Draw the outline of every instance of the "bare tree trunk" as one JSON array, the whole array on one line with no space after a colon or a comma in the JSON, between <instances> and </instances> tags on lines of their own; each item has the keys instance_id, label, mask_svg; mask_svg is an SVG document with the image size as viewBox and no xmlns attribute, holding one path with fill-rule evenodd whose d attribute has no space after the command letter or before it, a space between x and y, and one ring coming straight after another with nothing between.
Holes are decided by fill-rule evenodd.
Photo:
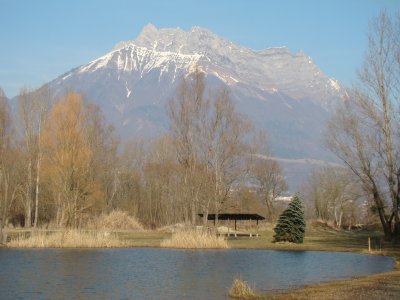
<instances>
[{"instance_id":1,"label":"bare tree trunk","mask_svg":"<svg viewBox=\"0 0 400 300\"><path fill-rule=\"evenodd\" d=\"M37 228L38 221L39 215L39 206L40 178L41 168L42 152L41 139L42 125L45 125L45 114L47 111L47 105L43 108L42 106L39 118L37 143L38 145L37 163L36 168L35 199L35 213L34 224L34 228Z\"/></svg>"},{"instance_id":2,"label":"bare tree trunk","mask_svg":"<svg viewBox=\"0 0 400 300\"><path fill-rule=\"evenodd\" d=\"M348 166L360 180L366 192L370 193L375 204L385 235L386 239L400 238L399 210L398 206L399 192L399 176L397 175L398 161L395 154L399 151L398 140L400 135L398 110L400 85L400 54L399 41L400 15L394 23L389 14L384 12L370 24L368 51L361 69L358 74L359 84L353 91L346 104L346 110L341 109L342 116L336 115L336 124L330 123L331 134L330 143L331 148ZM388 219L387 215L393 216Z\"/></svg>"},{"instance_id":3,"label":"bare tree trunk","mask_svg":"<svg viewBox=\"0 0 400 300\"><path fill-rule=\"evenodd\" d=\"M385 215L384 206L383 202L379 194L375 189L373 192L374 201L375 201L378 213L383 229L385 237L387 240L391 240L392 238L392 230L391 225L388 221Z\"/></svg>"},{"instance_id":4,"label":"bare tree trunk","mask_svg":"<svg viewBox=\"0 0 400 300\"><path fill-rule=\"evenodd\" d=\"M5 243L5 242L3 239L3 230L5 229L6 223L6 216L7 202L6 204L7 198L7 189L6 182L4 182L4 184L3 189L4 187L4 196L0 195L3 199L3 200L0 204L2 204L2 206L0 206L0 208L2 208L1 212L0 225L0 242ZM5 180L5 176L3 176L3 172L1 168L0 169L0 185L3 185L3 179L4 178Z\"/></svg>"},{"instance_id":5,"label":"bare tree trunk","mask_svg":"<svg viewBox=\"0 0 400 300\"><path fill-rule=\"evenodd\" d=\"M397 194L395 200L393 212L394 216L394 229L393 231L394 235L400 237L400 218L399 214L400 198L400 167L397 171L396 175L397 181Z\"/></svg>"},{"instance_id":6,"label":"bare tree trunk","mask_svg":"<svg viewBox=\"0 0 400 300\"><path fill-rule=\"evenodd\" d=\"M40 171L41 157L39 154L37 161L37 167L36 165L37 170L36 177L35 196L35 209L34 224L34 228L37 228L39 211L39 191L40 175ZM39 150L40 152L40 149Z\"/></svg>"},{"instance_id":7,"label":"bare tree trunk","mask_svg":"<svg viewBox=\"0 0 400 300\"><path fill-rule=\"evenodd\" d=\"M25 228L28 228L32 226L32 202L31 204L32 196L32 163L30 157L29 159L28 166L27 173L28 171L28 176L26 190L25 209Z\"/></svg>"}]
</instances>

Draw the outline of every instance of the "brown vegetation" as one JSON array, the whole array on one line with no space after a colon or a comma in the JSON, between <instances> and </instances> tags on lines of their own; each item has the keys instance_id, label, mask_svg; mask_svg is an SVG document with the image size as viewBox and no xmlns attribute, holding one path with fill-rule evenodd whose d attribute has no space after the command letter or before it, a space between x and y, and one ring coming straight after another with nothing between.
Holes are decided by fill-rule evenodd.
<instances>
[{"instance_id":1,"label":"brown vegetation","mask_svg":"<svg viewBox=\"0 0 400 300\"><path fill-rule=\"evenodd\" d=\"M30 236L26 237L24 235L20 235L15 239L11 240L7 245L8 247L17 248L102 248L119 247L124 246L124 243L108 231L90 231L74 230L63 230L54 232L40 231L33 231Z\"/></svg>"},{"instance_id":2,"label":"brown vegetation","mask_svg":"<svg viewBox=\"0 0 400 300\"><path fill-rule=\"evenodd\" d=\"M77 228L81 221L82 215L88 211L96 209L104 198L102 186L97 171L96 159L97 136L102 127L94 128L96 113L90 106L86 105L80 95L70 92L55 105L49 114L48 119L45 125L42 138L43 150L46 154L43 158L43 176L46 181L49 193L55 201L56 207L56 221L60 226Z\"/></svg>"},{"instance_id":3,"label":"brown vegetation","mask_svg":"<svg viewBox=\"0 0 400 300\"><path fill-rule=\"evenodd\" d=\"M256 295L252 289L248 284L247 282L241 279L236 278L233 282L231 287L229 291L229 296L234 298L247 299L256 299Z\"/></svg>"},{"instance_id":4,"label":"brown vegetation","mask_svg":"<svg viewBox=\"0 0 400 300\"><path fill-rule=\"evenodd\" d=\"M306 288L285 293L279 295L259 297L260 299L271 300L306 300L317 300L321 299L332 300L336 299L347 300L361 299L370 300L379 300L383 299L388 300L395 300L399 298L400 294L400 271L374 275L364 277L354 278L349 280L326 283L305 287Z\"/></svg>"},{"instance_id":5,"label":"brown vegetation","mask_svg":"<svg viewBox=\"0 0 400 300\"><path fill-rule=\"evenodd\" d=\"M172 248L198 249L225 249L229 248L227 241L222 237L218 236L214 233L209 233L201 230L185 229L175 232L170 239L165 240L161 242L161 247Z\"/></svg>"},{"instance_id":6,"label":"brown vegetation","mask_svg":"<svg viewBox=\"0 0 400 300\"><path fill-rule=\"evenodd\" d=\"M107 214L102 214L89 220L85 227L88 229L104 230L113 231L127 230L134 231L143 231L144 229L143 225L134 217L129 215L125 212L120 210L115 210Z\"/></svg>"},{"instance_id":7,"label":"brown vegetation","mask_svg":"<svg viewBox=\"0 0 400 300\"><path fill-rule=\"evenodd\" d=\"M372 21L369 33L369 44L364 62L358 74L358 85L349 93L349 97L338 110L328 127L327 143L330 148L344 163L357 179L363 190L373 202L373 208L379 217L386 239L400 239L400 172L397 154L399 150L398 138L400 134L398 123L399 119L398 107L400 96L400 49L399 45L400 37L399 31L400 17L392 19L389 13L382 13L379 17Z\"/></svg>"},{"instance_id":8,"label":"brown vegetation","mask_svg":"<svg viewBox=\"0 0 400 300\"><path fill-rule=\"evenodd\" d=\"M249 142L254 133L251 125L235 108L228 91L224 89L210 90L205 86L204 73L198 69L189 76L182 78L176 97L170 100L168 110L171 130L168 134L144 141L139 139L131 141L125 145L120 144L111 127L104 122L105 118L97 106L87 102L80 94L70 91L55 100L46 87L33 92L23 88L18 98L18 117L13 116L4 96L0 101L0 227L51 228L102 228L114 225L104 215L115 210L138 218L139 222L149 229L180 223L200 224L197 214L226 209L228 200L235 198L251 178L251 173L257 171L254 166L263 165L264 183L254 194L255 201L267 203L268 209L273 210L270 201L265 198L272 192L274 197L280 194L285 186L279 165L268 157L269 151L263 152L266 156L256 160L256 154L266 147L266 140L256 139L257 143ZM140 226L122 216L118 217L116 212L115 219L125 218L128 224L118 224L118 230L138 230Z\"/></svg>"},{"instance_id":9,"label":"brown vegetation","mask_svg":"<svg viewBox=\"0 0 400 300\"><path fill-rule=\"evenodd\" d=\"M245 176L246 172L244 161L246 156L250 151L250 145L245 142L245 137L250 134L251 124L241 115L236 111L228 90L222 89L211 92L212 99L207 99L204 73L199 68L188 78L183 78L178 90L177 96L169 101L168 113L170 118L172 140L177 159L177 165L180 171L182 195L185 205L185 221L195 224L198 211L204 214L204 222L209 211L220 211L230 196L229 192L234 183Z\"/></svg>"},{"instance_id":10,"label":"brown vegetation","mask_svg":"<svg viewBox=\"0 0 400 300\"><path fill-rule=\"evenodd\" d=\"M306 215L310 218L315 218L323 223L329 224L338 228L350 228L356 224L368 221L375 221L368 218L368 207L363 207L362 203L366 200L356 180L350 171L342 167L336 167L330 166L318 169L313 172L307 183L303 184L302 189L302 193L308 201L306 208Z\"/></svg>"}]
</instances>

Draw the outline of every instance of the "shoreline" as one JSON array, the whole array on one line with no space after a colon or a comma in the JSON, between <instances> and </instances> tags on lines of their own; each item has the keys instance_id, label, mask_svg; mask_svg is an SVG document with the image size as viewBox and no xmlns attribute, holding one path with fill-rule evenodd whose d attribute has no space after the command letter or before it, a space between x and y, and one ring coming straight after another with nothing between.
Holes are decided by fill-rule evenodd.
<instances>
[{"instance_id":1,"label":"shoreline","mask_svg":"<svg viewBox=\"0 0 400 300\"><path fill-rule=\"evenodd\" d=\"M113 245L88 247L63 246L50 247L36 246L10 246L10 242L4 243L0 243L1 248L17 249L40 248L44 249L49 248L55 248L59 249L64 248L85 248L90 249L101 248L105 249L114 248L154 248L200 250L261 250L284 251L293 251L297 252L306 251L339 252L346 252L369 255L377 255L390 256L395 259L395 269L400 271L400 245L391 246L395 248L385 248L381 250L373 250L369 252L368 249L357 240L352 245L342 244L341 235L357 235L352 238L358 238L358 234L365 236L365 233L342 232L339 231L332 234L337 237L335 244L329 243L326 246L323 242L315 243L310 241L311 237L306 235L306 240L303 244L283 243L271 243L267 233L261 237L245 238L229 238L227 241L230 247L227 249L210 247L198 248L162 247L161 242L171 237L172 233L160 231L147 231L111 230L106 232L116 239L118 243ZM32 230L12 230L10 236L17 236L22 234L30 233ZM62 229L38 230L44 232L62 232ZM81 230L84 232L101 233L103 230Z\"/></svg>"},{"instance_id":2,"label":"shoreline","mask_svg":"<svg viewBox=\"0 0 400 300\"><path fill-rule=\"evenodd\" d=\"M343 280L335 280L307 285L298 289L266 293L255 291L255 295L252 299L278 300L289 299L386 299L396 299L400 297L400 251L400 245L395 245L388 243L384 245L384 249L379 251L374 250L369 253L364 241L371 232L352 232L338 231L334 232L316 228L310 228L304 244L271 243L271 233L266 229L261 237L228 239L229 249L169 248L161 247L161 241L170 237L172 233L157 231L134 232L126 231L114 232L121 244L110 247L40 247L12 247L0 243L0 248L16 249L102 249L119 248L123 249L138 248L158 248L182 250L224 250L261 250L284 251L296 251L345 252L368 255L379 255L393 257L394 262L393 271L353 277ZM25 231L15 230L11 236L17 236ZM376 296L371 297L371 293Z\"/></svg>"},{"instance_id":3,"label":"shoreline","mask_svg":"<svg viewBox=\"0 0 400 300\"><path fill-rule=\"evenodd\" d=\"M275 293L260 294L256 292L257 295L251 299L267 300L306 299L315 300L320 299L324 299L328 300L332 299L347 299L351 300L358 299L377 299L394 300L399 298L400 294L400 270L394 271L362 276L358 276L347 279L329 281L307 285L297 289Z\"/></svg>"},{"instance_id":4,"label":"shoreline","mask_svg":"<svg viewBox=\"0 0 400 300\"><path fill-rule=\"evenodd\" d=\"M310 284L304 286L299 288L284 290L264 292L255 291L255 296L241 299L275 300L298 299L309 299L313 300L322 299L347 299L351 300L358 299L386 299L384 300L397 299L400 295L400 261L400 257L392 253L367 253L342 249L335 249L337 250L323 248L319 249L290 249L282 247L278 248L272 248L268 247L262 248L241 248L219 249L198 249L167 248L159 246L136 246L116 247L80 248L62 247L54 248L50 247L44 248L31 247L27 248L19 247L8 247L0 244L0 248L15 250L28 249L32 250L59 249L79 250L130 249L139 248L180 250L203 251L212 250L210 251L248 250L252 251L257 250L288 251L294 252L303 251L332 252L346 252L367 255L380 255L393 257L394 261L394 266L392 271L367 275L362 275L345 279L333 280Z\"/></svg>"}]
</instances>

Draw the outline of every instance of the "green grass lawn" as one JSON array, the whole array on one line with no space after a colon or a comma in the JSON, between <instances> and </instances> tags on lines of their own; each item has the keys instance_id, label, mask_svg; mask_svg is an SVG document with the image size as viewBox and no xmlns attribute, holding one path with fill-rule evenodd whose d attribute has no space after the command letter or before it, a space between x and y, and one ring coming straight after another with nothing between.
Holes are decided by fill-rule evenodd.
<instances>
[{"instance_id":1,"label":"green grass lawn","mask_svg":"<svg viewBox=\"0 0 400 300\"><path fill-rule=\"evenodd\" d=\"M368 236L377 236L377 232L358 232L340 231L331 229L314 227L309 225L306 229L306 234L303 244L279 243L272 243L274 233L272 228L260 231L260 236L252 238L244 237L230 238L229 243L232 248L257 248L300 250L318 250L341 251L357 251L368 250Z\"/></svg>"}]
</instances>

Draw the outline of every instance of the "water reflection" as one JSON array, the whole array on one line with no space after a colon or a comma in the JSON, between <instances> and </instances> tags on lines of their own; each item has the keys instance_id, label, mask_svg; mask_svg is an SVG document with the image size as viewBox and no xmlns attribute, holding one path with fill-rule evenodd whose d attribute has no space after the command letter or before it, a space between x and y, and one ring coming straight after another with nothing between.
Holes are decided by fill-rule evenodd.
<instances>
[{"instance_id":1,"label":"water reflection","mask_svg":"<svg viewBox=\"0 0 400 300\"><path fill-rule=\"evenodd\" d=\"M359 275L377 273L392 270L394 265L393 259L388 257L360 255L350 253L316 252L294 252L259 250L194 251L163 249L142 249L109 249L89 250L67 249L25 250L0 249L0 299L178 299L227 299L226 294L234 278L239 276L256 286L257 290L268 291L278 289L287 289L315 282L349 277Z\"/></svg>"}]
</instances>

